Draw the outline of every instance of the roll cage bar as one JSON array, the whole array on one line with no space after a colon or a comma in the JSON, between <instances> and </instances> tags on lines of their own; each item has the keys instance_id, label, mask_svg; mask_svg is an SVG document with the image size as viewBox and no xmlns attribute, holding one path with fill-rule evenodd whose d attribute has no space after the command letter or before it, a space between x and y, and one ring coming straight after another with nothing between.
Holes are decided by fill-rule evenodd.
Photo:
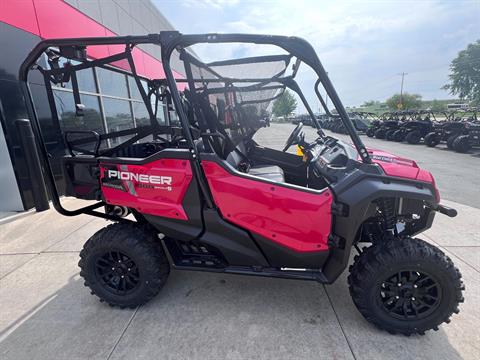
<instances>
[{"instance_id":1,"label":"roll cage bar","mask_svg":"<svg viewBox=\"0 0 480 360\"><path fill-rule=\"evenodd\" d=\"M147 109L150 120L150 126L139 128L123 130L121 135L137 134L124 143L101 154L107 155L112 153L115 149L129 145L150 134L175 132L171 127L163 127L158 124L151 102L152 94L157 93L160 85L169 90L168 96L174 105L180 121L182 133L188 145L192 158L192 169L196 174L208 207L215 207L201 172L198 150L195 145L192 128L183 105L177 82L187 82L190 90L195 89L195 80L186 63L186 79L175 79L170 61L173 52L177 50L190 61L211 71L211 67L282 59L287 65L294 56L297 60L291 76L282 77L284 72L280 72L272 77L264 79L229 79L217 74L219 79L201 79L202 82L220 82L233 84L234 82L255 83L250 89L257 90L272 88L284 89L289 88L297 93L319 131L319 135L324 136L320 126L304 95L293 78L296 74L301 61L310 66L319 77L315 85L315 91L326 113L331 115L318 89L319 84L322 84L338 113L337 117L343 122L363 162L372 163L369 155L312 46L303 39L294 37L244 34L216 34L184 35L176 31L168 31L155 34L135 36L53 39L45 40L36 45L21 65L19 71L20 86L26 100L27 111L35 134L39 144L40 156L44 172L47 177L50 193L54 207L63 215L72 216L84 213L115 220L121 219L111 215L94 211L105 203L101 202L75 210L66 210L60 203L53 173L48 160L49 156L42 135L28 81L28 74L31 69L39 69L47 85L47 94L51 108L55 106L50 81L55 83L71 80L76 104L81 104L75 71L96 66L110 68L108 64L115 61L127 61L143 101ZM273 45L284 49L289 55L278 55L222 61L204 64L185 51L187 47L202 43L245 43ZM134 47L141 44L156 44L161 46L161 56L165 79L149 82L148 92L143 88L140 77L137 73L132 53ZM124 52L93 60L86 60L86 47L95 45L125 45ZM60 55L73 60L80 58L82 63L61 68L55 65L55 55ZM44 69L36 63L41 55L49 51L53 51L49 57L51 69ZM106 139L119 134L98 134L90 131L90 139ZM98 144L93 153L98 156ZM220 89L208 89L212 93ZM76 112L81 113L82 109L77 107ZM275 99L281 92L270 99ZM70 153L75 149L69 148ZM52 112L53 117L58 116Z\"/></svg>"}]
</instances>

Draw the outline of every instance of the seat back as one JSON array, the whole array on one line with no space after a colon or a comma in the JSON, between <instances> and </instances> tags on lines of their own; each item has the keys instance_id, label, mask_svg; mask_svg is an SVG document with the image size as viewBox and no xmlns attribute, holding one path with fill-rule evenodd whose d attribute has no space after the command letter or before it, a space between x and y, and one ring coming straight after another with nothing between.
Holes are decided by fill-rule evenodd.
<instances>
[{"instance_id":1,"label":"seat back","mask_svg":"<svg viewBox=\"0 0 480 360\"><path fill-rule=\"evenodd\" d=\"M247 149L245 144L243 141L239 141L241 142L235 147L235 149L230 152L227 157L226 160L230 165L237 169L238 169L240 164L245 161L248 160L247 153Z\"/></svg>"}]
</instances>

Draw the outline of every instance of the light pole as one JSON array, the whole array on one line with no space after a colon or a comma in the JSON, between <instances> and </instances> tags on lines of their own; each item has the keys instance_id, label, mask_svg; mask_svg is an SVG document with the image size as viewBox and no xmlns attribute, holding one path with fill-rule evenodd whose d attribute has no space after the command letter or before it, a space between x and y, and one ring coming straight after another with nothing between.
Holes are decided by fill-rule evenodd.
<instances>
[{"instance_id":1,"label":"light pole","mask_svg":"<svg viewBox=\"0 0 480 360\"><path fill-rule=\"evenodd\" d=\"M326 95L325 105L327 109L325 110L328 111L328 93L326 89L325 90L326 92L325 97ZM328 72L326 72L327 77L328 76Z\"/></svg>"},{"instance_id":2,"label":"light pole","mask_svg":"<svg viewBox=\"0 0 480 360\"><path fill-rule=\"evenodd\" d=\"M404 79L405 75L408 75L408 73L403 72L399 74L402 78L401 83L400 101L400 108L403 109L403 93Z\"/></svg>"}]
</instances>

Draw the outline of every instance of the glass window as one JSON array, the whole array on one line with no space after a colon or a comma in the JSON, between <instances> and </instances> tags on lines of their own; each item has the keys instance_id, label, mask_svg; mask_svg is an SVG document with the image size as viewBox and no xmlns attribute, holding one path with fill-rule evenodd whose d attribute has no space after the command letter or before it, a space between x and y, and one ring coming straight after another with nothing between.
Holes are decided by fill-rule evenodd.
<instances>
[{"instance_id":1,"label":"glass window","mask_svg":"<svg viewBox=\"0 0 480 360\"><path fill-rule=\"evenodd\" d=\"M176 126L181 126L180 121L177 115L176 111L172 110L170 110L169 113L170 117L171 125Z\"/></svg>"},{"instance_id":2,"label":"glass window","mask_svg":"<svg viewBox=\"0 0 480 360\"><path fill-rule=\"evenodd\" d=\"M83 91L97 93L97 90L93 74L93 68L88 68L90 69L85 69L76 71L77 80L80 91ZM71 81L63 84L65 88L72 89ZM59 62L61 68L67 61L62 57ZM80 64L80 62L71 60L71 64L74 65ZM60 87L60 84L55 85L53 84L51 85Z\"/></svg>"},{"instance_id":3,"label":"glass window","mask_svg":"<svg viewBox=\"0 0 480 360\"><path fill-rule=\"evenodd\" d=\"M86 69L76 72L78 85L80 91L85 91L95 93L97 93L97 90L93 74L93 69L89 68L91 69Z\"/></svg>"},{"instance_id":4,"label":"glass window","mask_svg":"<svg viewBox=\"0 0 480 360\"><path fill-rule=\"evenodd\" d=\"M102 94L120 97L128 98L128 93L125 75L115 71L102 68L97 68L97 73L99 81Z\"/></svg>"},{"instance_id":5,"label":"glass window","mask_svg":"<svg viewBox=\"0 0 480 360\"><path fill-rule=\"evenodd\" d=\"M148 112L143 102L132 102L133 110L137 127L145 126L150 125L150 121Z\"/></svg>"},{"instance_id":6,"label":"glass window","mask_svg":"<svg viewBox=\"0 0 480 360\"><path fill-rule=\"evenodd\" d=\"M158 105L157 114L157 118L160 124L163 125L167 125L166 116L166 105L162 103L159 103Z\"/></svg>"},{"instance_id":7,"label":"glass window","mask_svg":"<svg viewBox=\"0 0 480 360\"><path fill-rule=\"evenodd\" d=\"M150 121L148 112L146 107L143 102L136 102L132 102L134 114L137 126L143 126L150 125ZM166 125L165 116L165 111L164 113L165 105L159 101L157 113L157 119L160 125ZM155 106L155 101L152 101L152 108L156 107Z\"/></svg>"},{"instance_id":8,"label":"glass window","mask_svg":"<svg viewBox=\"0 0 480 360\"><path fill-rule=\"evenodd\" d=\"M136 82L134 78L132 76L128 76L129 85L130 89L130 97L134 99L138 99L141 100L142 98ZM148 86L146 81L145 80L141 80L142 85L146 93L147 95L148 93Z\"/></svg>"},{"instance_id":9,"label":"glass window","mask_svg":"<svg viewBox=\"0 0 480 360\"><path fill-rule=\"evenodd\" d=\"M78 117L76 116L74 99L73 97L73 93L65 91L54 90L54 94L60 125L63 131L68 130L92 130L103 134L103 126L100 112L99 101L97 96L81 94L80 96L82 103L85 107L83 111L84 116Z\"/></svg>"},{"instance_id":10,"label":"glass window","mask_svg":"<svg viewBox=\"0 0 480 360\"><path fill-rule=\"evenodd\" d=\"M157 112L157 119L160 125L166 125L166 105L163 103L159 101L158 103ZM155 102L153 99L152 104L152 109L155 109Z\"/></svg>"},{"instance_id":11,"label":"glass window","mask_svg":"<svg viewBox=\"0 0 480 360\"><path fill-rule=\"evenodd\" d=\"M136 125L137 129L138 127L147 126L151 124L148 112L143 102L137 102L133 101L132 103L134 115L135 117ZM153 137L150 135L139 140L139 142L148 142L153 140Z\"/></svg>"},{"instance_id":12,"label":"glass window","mask_svg":"<svg viewBox=\"0 0 480 360\"><path fill-rule=\"evenodd\" d=\"M133 128L133 121L131 112L130 107L130 102L125 100L106 98L104 96L103 100L104 110L108 131L110 133ZM118 138L113 138L111 141L112 145L116 145L131 138L131 136L124 137Z\"/></svg>"}]
</instances>

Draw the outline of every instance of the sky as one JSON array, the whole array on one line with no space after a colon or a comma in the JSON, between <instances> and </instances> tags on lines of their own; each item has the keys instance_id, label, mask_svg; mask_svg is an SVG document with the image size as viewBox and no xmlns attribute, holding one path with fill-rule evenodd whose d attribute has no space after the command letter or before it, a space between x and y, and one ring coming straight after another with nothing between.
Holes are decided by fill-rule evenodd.
<instances>
[{"instance_id":1,"label":"sky","mask_svg":"<svg viewBox=\"0 0 480 360\"><path fill-rule=\"evenodd\" d=\"M312 44L345 106L358 106L369 100L383 101L400 90L401 80L400 73L405 72L404 91L419 94L426 100L454 98L441 88L448 81L449 65L453 58L470 43L480 38L480 0L421 1L364 1L256 0L152 0L174 27L183 33L251 33L296 36L304 38ZM224 51L213 54L211 50L199 48L196 53L203 60L210 61L214 55L225 57L238 54L238 48L231 47ZM306 89L305 93L315 111L318 107L312 89ZM308 83L313 74L304 73L299 81L300 85Z\"/></svg>"}]
</instances>

